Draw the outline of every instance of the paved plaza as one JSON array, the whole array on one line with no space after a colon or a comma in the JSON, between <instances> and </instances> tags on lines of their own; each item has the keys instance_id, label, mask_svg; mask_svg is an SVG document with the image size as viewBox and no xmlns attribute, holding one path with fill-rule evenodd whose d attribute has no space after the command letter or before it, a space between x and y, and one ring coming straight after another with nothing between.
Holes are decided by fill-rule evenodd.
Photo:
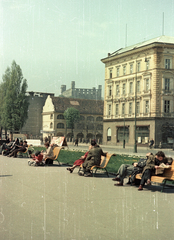
<instances>
[{"instance_id":1,"label":"paved plaza","mask_svg":"<svg viewBox=\"0 0 174 240\"><path fill-rule=\"evenodd\" d=\"M47 167L30 167L27 163L27 158L10 158L0 155L0 239L3 240L65 240L126 240L124 239L138 240L143 239L148 240L162 240L164 239L173 240L174 212L174 189L168 187L161 194L161 186L154 185L149 188L139 192L135 186L115 187L113 181L104 174L97 174L96 177L82 177L77 174L78 168L71 175L66 169L64 165L60 166L56 165Z\"/></svg>"}]
</instances>

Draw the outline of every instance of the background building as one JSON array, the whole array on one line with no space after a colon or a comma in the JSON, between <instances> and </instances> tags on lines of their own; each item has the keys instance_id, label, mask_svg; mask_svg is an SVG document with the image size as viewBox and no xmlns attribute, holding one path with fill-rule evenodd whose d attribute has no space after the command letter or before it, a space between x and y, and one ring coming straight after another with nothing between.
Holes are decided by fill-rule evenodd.
<instances>
[{"instance_id":1,"label":"background building","mask_svg":"<svg viewBox=\"0 0 174 240\"><path fill-rule=\"evenodd\" d=\"M102 85L99 85L97 90L95 87L91 89L75 88L75 81L72 81L71 84L71 88L67 90L66 89L66 85L61 85L61 95L65 97L72 98L88 99L92 99L101 100L102 98L101 99L102 89Z\"/></svg>"},{"instance_id":2,"label":"background building","mask_svg":"<svg viewBox=\"0 0 174 240\"><path fill-rule=\"evenodd\" d=\"M54 96L55 95L51 93L35 92L27 92L29 100L28 117L28 118L25 124L21 130L20 133L22 134L26 134L29 136L27 137L35 138L39 138L41 135L40 130L41 132L42 126L42 112L45 101L48 95Z\"/></svg>"},{"instance_id":3,"label":"background building","mask_svg":"<svg viewBox=\"0 0 174 240\"><path fill-rule=\"evenodd\" d=\"M147 144L148 140L153 138L157 147L161 141L164 147L173 144L174 122L174 37L161 36L160 37L118 50L101 60L105 65L105 82L104 105L104 119L103 142L115 145L122 143L124 139L128 144L132 144L136 141L134 137L136 132L136 139L138 144Z\"/></svg>"},{"instance_id":4,"label":"background building","mask_svg":"<svg viewBox=\"0 0 174 240\"><path fill-rule=\"evenodd\" d=\"M58 136L65 136L68 141L71 137L71 129L66 127L66 122L64 118L64 111L68 108L73 107L79 110L80 114L80 120L75 123L74 134L74 138L78 138L80 142L88 140L95 138L98 142L102 143L103 129L103 106L104 102L101 100L94 100L78 99L59 97L48 96L45 102L42 115L43 121L43 138L47 137Z\"/></svg>"}]
</instances>

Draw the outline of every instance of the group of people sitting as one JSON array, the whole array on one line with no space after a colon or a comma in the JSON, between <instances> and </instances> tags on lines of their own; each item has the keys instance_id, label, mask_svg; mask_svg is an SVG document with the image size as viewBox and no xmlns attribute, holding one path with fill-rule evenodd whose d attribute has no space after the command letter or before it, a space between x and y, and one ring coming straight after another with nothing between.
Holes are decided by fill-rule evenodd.
<instances>
[{"instance_id":1,"label":"group of people sitting","mask_svg":"<svg viewBox=\"0 0 174 240\"><path fill-rule=\"evenodd\" d=\"M151 176L155 174L155 170L161 168L160 166L162 163L166 165L171 165L173 160L171 157L167 158L164 153L165 152L160 151L155 154L155 155L151 153L147 153L145 158L131 164L122 164L118 170L116 177L111 180L119 182L113 185L118 186L123 186L124 178L129 177L129 181L126 183L134 185L136 180L135 176L140 173L142 174L140 184L138 190L143 190L144 184L151 185ZM71 173L73 172L76 167L82 165L83 169L83 171L78 174L82 176L88 177L92 175L90 170L92 166L96 165L99 166L101 161L101 156L106 156L107 152L105 154L93 139L90 146L89 147L89 151L87 152L77 160L74 163L72 167L67 168L67 170Z\"/></svg>"},{"instance_id":2,"label":"group of people sitting","mask_svg":"<svg viewBox=\"0 0 174 240\"><path fill-rule=\"evenodd\" d=\"M23 141L21 140L20 142L18 138L16 138L15 141L11 141L4 143L0 146L0 154L4 154L3 155L8 157L12 157L16 158L17 157L17 153L20 152L25 152L27 150L28 144L27 146L27 141Z\"/></svg>"},{"instance_id":3,"label":"group of people sitting","mask_svg":"<svg viewBox=\"0 0 174 240\"><path fill-rule=\"evenodd\" d=\"M51 144L51 146L49 142L45 142L44 145L46 149L45 153L42 149L42 151L36 151L35 154L31 154L31 158L33 159L28 160L28 165L40 166L47 165L52 165L53 163L54 158L54 154L53 150L56 145L55 144Z\"/></svg>"},{"instance_id":4,"label":"group of people sitting","mask_svg":"<svg viewBox=\"0 0 174 240\"><path fill-rule=\"evenodd\" d=\"M45 142L44 147L45 145L46 150L45 152L41 151L36 151L33 155L31 151L29 154L32 159L28 160L28 164L31 165L49 165L53 164L54 155L53 150L56 145L55 144L51 144L50 146L49 142ZM0 154L1 154L8 157L12 157L16 158L18 153L21 152L26 152L28 145L27 146L27 141L19 141L19 140L17 137L14 142L9 140L8 142L4 143L0 146Z\"/></svg>"},{"instance_id":5,"label":"group of people sitting","mask_svg":"<svg viewBox=\"0 0 174 240\"><path fill-rule=\"evenodd\" d=\"M138 189L139 191L143 190L144 184L151 185L151 176L156 175L155 170L160 168L160 166L162 163L166 165L171 165L173 160L172 158L167 158L164 153L165 152L159 151L154 155L151 153L147 153L146 155L146 159L140 159L140 161L138 162L134 162L132 165L128 164L122 164L118 170L116 178L112 179L114 181L118 181L118 183L113 185L118 186L123 186L123 184L124 178L129 177L128 185L129 184L135 184L135 178L136 174L142 173L140 184Z\"/></svg>"},{"instance_id":6,"label":"group of people sitting","mask_svg":"<svg viewBox=\"0 0 174 240\"><path fill-rule=\"evenodd\" d=\"M66 169L72 173L74 169L82 164L83 170L80 172L79 173L80 176L90 177L92 175L90 170L92 166L96 165L99 166L101 161L101 156L106 156L107 152L105 154L102 150L97 144L95 140L91 140L91 145L89 147L89 151L84 154L86 155L81 156L80 159L76 160L73 165L72 167Z\"/></svg>"}]
</instances>

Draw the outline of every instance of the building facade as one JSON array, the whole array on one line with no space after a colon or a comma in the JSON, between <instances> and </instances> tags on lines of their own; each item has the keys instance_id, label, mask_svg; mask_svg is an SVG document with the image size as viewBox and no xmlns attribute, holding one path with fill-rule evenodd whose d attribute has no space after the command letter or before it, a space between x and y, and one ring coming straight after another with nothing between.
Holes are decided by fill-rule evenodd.
<instances>
[{"instance_id":1,"label":"building facade","mask_svg":"<svg viewBox=\"0 0 174 240\"><path fill-rule=\"evenodd\" d=\"M26 122L20 132L21 134L25 134L30 138L38 138L42 135L40 132L42 128L42 112L45 101L48 95L54 96L54 94L50 93L36 92L31 92L27 92L27 94L29 99L28 118Z\"/></svg>"},{"instance_id":2,"label":"building facade","mask_svg":"<svg viewBox=\"0 0 174 240\"><path fill-rule=\"evenodd\" d=\"M56 97L48 96L46 100L44 105L42 114L43 122L43 126L42 130L43 134L43 138L48 137L52 138L54 136L65 136L68 142L71 137L71 129L67 128L65 119L64 118L64 111L68 108L73 107L79 110L80 114L80 120L75 123L74 134L73 138L78 138L80 142L84 141L84 142L88 141L94 137L100 144L102 142L103 130L103 108L104 102L101 100L95 100L77 99L60 97Z\"/></svg>"},{"instance_id":3,"label":"building facade","mask_svg":"<svg viewBox=\"0 0 174 240\"><path fill-rule=\"evenodd\" d=\"M109 144L116 145L121 144L124 139L126 143L131 145L134 144L136 139L137 144L146 145L150 139L154 139L156 148L161 144L165 147L170 145L173 143L174 131L174 37L161 36L161 37L118 50L101 60L105 65L105 82L104 105L103 139L104 144Z\"/></svg>"},{"instance_id":4,"label":"building facade","mask_svg":"<svg viewBox=\"0 0 174 240\"><path fill-rule=\"evenodd\" d=\"M71 88L67 90L66 89L66 85L61 85L61 96L68 97L68 98L72 98L89 99L102 100L102 96L101 98L102 92L102 85L99 85L97 90L95 87L91 89L77 88L75 88L75 81L72 81L71 84Z\"/></svg>"}]
</instances>

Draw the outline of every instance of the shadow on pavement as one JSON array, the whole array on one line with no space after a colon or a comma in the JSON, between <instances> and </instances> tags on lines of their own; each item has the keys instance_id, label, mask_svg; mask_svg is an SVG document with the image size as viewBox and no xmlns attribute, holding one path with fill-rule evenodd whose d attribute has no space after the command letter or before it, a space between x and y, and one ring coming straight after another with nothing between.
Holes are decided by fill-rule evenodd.
<instances>
[{"instance_id":1,"label":"shadow on pavement","mask_svg":"<svg viewBox=\"0 0 174 240\"><path fill-rule=\"evenodd\" d=\"M0 177L9 177L14 175L0 175Z\"/></svg>"},{"instance_id":2,"label":"shadow on pavement","mask_svg":"<svg viewBox=\"0 0 174 240\"><path fill-rule=\"evenodd\" d=\"M163 192L161 192L163 187L162 185L153 185L147 186L146 184L143 188L143 191L139 191L140 192L149 191L154 192L169 193L174 193L174 185L172 186L166 185L164 189L163 188ZM132 187L136 187L138 192L138 188L140 186L136 185Z\"/></svg>"}]
</instances>

